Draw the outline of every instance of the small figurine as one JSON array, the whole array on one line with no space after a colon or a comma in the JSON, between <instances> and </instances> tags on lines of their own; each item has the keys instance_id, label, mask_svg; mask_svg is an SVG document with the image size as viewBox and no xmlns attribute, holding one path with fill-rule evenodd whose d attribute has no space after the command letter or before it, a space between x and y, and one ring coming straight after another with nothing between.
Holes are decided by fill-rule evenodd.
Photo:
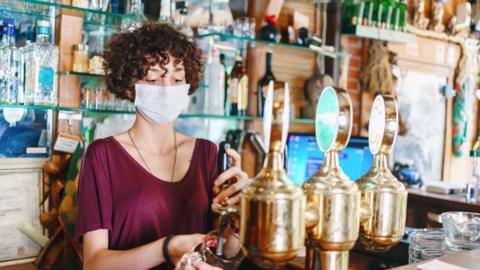
<instances>
[{"instance_id":1,"label":"small figurine","mask_svg":"<svg viewBox=\"0 0 480 270\"><path fill-rule=\"evenodd\" d=\"M471 8L471 4L468 2L464 3L461 3L457 5L456 10L456 23L454 29L454 34L456 35L462 32L468 35L468 32L470 28L471 20L471 15L472 11Z\"/></svg>"},{"instance_id":2,"label":"small figurine","mask_svg":"<svg viewBox=\"0 0 480 270\"><path fill-rule=\"evenodd\" d=\"M418 0L416 7L416 11L414 17L414 25L419 28L424 30L427 29L428 23L429 25L429 20L425 15L425 0Z\"/></svg>"},{"instance_id":3,"label":"small figurine","mask_svg":"<svg viewBox=\"0 0 480 270\"><path fill-rule=\"evenodd\" d=\"M440 0L433 2L433 8L432 27L435 32L437 32L441 33L445 31L445 27L443 23L444 7L444 3Z\"/></svg>"}]
</instances>

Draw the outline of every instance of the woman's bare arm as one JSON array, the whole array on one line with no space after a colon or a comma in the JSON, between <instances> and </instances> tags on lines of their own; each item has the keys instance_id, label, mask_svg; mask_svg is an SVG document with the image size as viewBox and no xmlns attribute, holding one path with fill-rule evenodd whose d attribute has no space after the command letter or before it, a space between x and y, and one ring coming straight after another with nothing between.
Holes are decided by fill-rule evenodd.
<instances>
[{"instance_id":1,"label":"woman's bare arm","mask_svg":"<svg viewBox=\"0 0 480 270\"><path fill-rule=\"evenodd\" d=\"M84 270L89 270L114 269L118 270L127 269L149 269L167 261L163 256L162 247L164 242L164 238L155 241L129 250L108 250L108 230L104 229L98 229L84 234L83 238ZM197 244L202 243L203 235L199 234L193 234L191 235L181 235L173 237L169 243L169 255L172 263L176 264L183 254L192 250Z\"/></svg>"}]
</instances>

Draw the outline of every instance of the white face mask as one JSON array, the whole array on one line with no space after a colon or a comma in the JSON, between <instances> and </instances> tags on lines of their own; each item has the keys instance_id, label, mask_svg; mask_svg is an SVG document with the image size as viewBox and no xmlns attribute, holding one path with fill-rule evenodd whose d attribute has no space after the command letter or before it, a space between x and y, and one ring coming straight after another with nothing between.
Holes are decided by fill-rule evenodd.
<instances>
[{"instance_id":1,"label":"white face mask","mask_svg":"<svg viewBox=\"0 0 480 270\"><path fill-rule=\"evenodd\" d=\"M134 103L136 108L145 118L151 122L159 125L174 121L179 116L183 109L187 108L190 100L188 95L188 91L191 86L188 84L165 86L142 84L135 84L135 101Z\"/></svg>"}]
</instances>

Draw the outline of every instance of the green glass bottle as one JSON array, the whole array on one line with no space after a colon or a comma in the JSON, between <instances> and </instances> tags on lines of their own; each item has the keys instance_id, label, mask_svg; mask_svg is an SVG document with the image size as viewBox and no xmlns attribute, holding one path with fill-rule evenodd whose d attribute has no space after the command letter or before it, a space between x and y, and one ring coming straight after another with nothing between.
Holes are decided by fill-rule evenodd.
<instances>
[{"instance_id":1,"label":"green glass bottle","mask_svg":"<svg viewBox=\"0 0 480 270\"><path fill-rule=\"evenodd\" d=\"M400 0L398 4L399 14L399 15L398 22L399 20L398 27L398 31L406 32L407 12L407 7L406 0Z\"/></svg>"},{"instance_id":2,"label":"green glass bottle","mask_svg":"<svg viewBox=\"0 0 480 270\"><path fill-rule=\"evenodd\" d=\"M351 21L351 19L353 15L353 0L345 0L342 7L342 20L345 25L349 25Z\"/></svg>"},{"instance_id":3,"label":"green glass bottle","mask_svg":"<svg viewBox=\"0 0 480 270\"><path fill-rule=\"evenodd\" d=\"M362 24L362 22L365 6L365 1L361 0L353 0L353 9L351 21L350 23L353 25L358 25Z\"/></svg>"},{"instance_id":4,"label":"green glass bottle","mask_svg":"<svg viewBox=\"0 0 480 270\"><path fill-rule=\"evenodd\" d=\"M388 19L388 13L390 6L390 1L388 0L381 0L381 1L379 4L377 20L376 27L383 28L381 29L386 29L386 27Z\"/></svg>"},{"instance_id":5,"label":"green glass bottle","mask_svg":"<svg viewBox=\"0 0 480 270\"><path fill-rule=\"evenodd\" d=\"M386 29L391 30L395 30L396 19L397 5L398 0L390 0L390 4L389 8L388 19L387 17L388 22L386 26Z\"/></svg>"},{"instance_id":6,"label":"green glass bottle","mask_svg":"<svg viewBox=\"0 0 480 270\"><path fill-rule=\"evenodd\" d=\"M364 6L364 7L362 19L362 25L369 26L370 24L373 13L373 4L372 0L365 0L364 2L363 0Z\"/></svg>"},{"instance_id":7,"label":"green glass bottle","mask_svg":"<svg viewBox=\"0 0 480 270\"><path fill-rule=\"evenodd\" d=\"M369 26L380 27L381 19L381 4L382 0L372 0L372 6L373 10L372 11L372 15L370 18L369 22Z\"/></svg>"}]
</instances>

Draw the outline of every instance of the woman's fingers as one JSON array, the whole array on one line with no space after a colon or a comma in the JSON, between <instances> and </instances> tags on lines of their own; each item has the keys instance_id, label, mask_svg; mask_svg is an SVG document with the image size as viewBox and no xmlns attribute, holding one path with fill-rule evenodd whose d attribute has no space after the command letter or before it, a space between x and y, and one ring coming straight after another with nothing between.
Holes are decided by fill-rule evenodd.
<instances>
[{"instance_id":1,"label":"woman's fingers","mask_svg":"<svg viewBox=\"0 0 480 270\"><path fill-rule=\"evenodd\" d=\"M248 175L239 168L237 167L233 167L220 174L214 182L215 187L216 186L219 186L223 184L225 182L234 177L237 179L248 178Z\"/></svg>"},{"instance_id":2,"label":"woman's fingers","mask_svg":"<svg viewBox=\"0 0 480 270\"><path fill-rule=\"evenodd\" d=\"M232 158L232 166L240 168L241 166L241 158L240 154L235 150L230 148L228 149L226 149L226 154Z\"/></svg>"},{"instance_id":3,"label":"woman's fingers","mask_svg":"<svg viewBox=\"0 0 480 270\"><path fill-rule=\"evenodd\" d=\"M248 178L242 178L235 183L231 185L226 189L218 194L214 199L214 202L217 203L221 201L226 197L228 197L228 204L235 204L239 199L240 192L248 183Z\"/></svg>"}]
</instances>

